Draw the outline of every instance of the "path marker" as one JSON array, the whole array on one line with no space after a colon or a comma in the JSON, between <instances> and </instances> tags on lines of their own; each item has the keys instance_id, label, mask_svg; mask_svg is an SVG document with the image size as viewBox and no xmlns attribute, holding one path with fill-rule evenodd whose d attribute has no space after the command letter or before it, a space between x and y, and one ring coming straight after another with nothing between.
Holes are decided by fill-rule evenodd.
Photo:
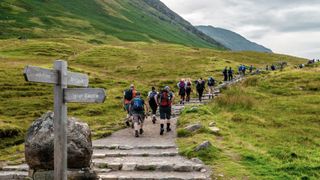
<instances>
[{"instance_id":1,"label":"path marker","mask_svg":"<svg viewBox=\"0 0 320 180\"><path fill-rule=\"evenodd\" d=\"M75 73L67 71L67 61L57 60L54 64L54 69L47 69L31 66L26 66L24 72L24 76L27 82L32 82L45 83L50 84L54 84L54 180L67 180L67 104L68 102L72 103L76 102L81 103L103 103L106 97L104 89L86 88L89 84L89 77L85 74ZM67 89L68 85L81 87L83 88L68 88Z\"/></svg>"}]
</instances>

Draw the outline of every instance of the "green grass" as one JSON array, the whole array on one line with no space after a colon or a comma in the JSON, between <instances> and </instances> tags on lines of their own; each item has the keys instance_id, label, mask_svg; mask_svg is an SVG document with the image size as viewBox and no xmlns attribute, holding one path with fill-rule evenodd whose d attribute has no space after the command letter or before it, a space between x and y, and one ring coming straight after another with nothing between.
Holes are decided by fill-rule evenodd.
<instances>
[{"instance_id":1,"label":"green grass","mask_svg":"<svg viewBox=\"0 0 320 180\"><path fill-rule=\"evenodd\" d=\"M179 122L179 127L182 128L189 124L201 121L206 128L210 122L215 121L221 130L220 135L216 136L205 131L194 133L186 137L179 138L178 143L182 154L191 157L199 157L214 169L214 175L219 178L221 173L225 179L230 179L234 178L239 179L247 178L252 179L320 179L320 136L319 132L320 124L320 113L319 109L320 97L320 70L317 65L314 67L306 68L302 70L293 69L289 68L282 72L273 72L268 74L250 77L240 84L222 91L222 95L213 102L207 105L198 107L198 111L191 111L191 107L187 108L183 113ZM210 140L213 145L211 149L206 152L197 153L193 151L193 148L205 140Z\"/></svg>"},{"instance_id":2,"label":"green grass","mask_svg":"<svg viewBox=\"0 0 320 180\"><path fill-rule=\"evenodd\" d=\"M143 1L139 0L75 0L71 1L57 0L53 1L43 0L3 0L0 4L1 15L0 20L1 31L0 32L0 39L15 38L49 38L74 37L85 40L92 43L106 43L116 39L126 41L163 42L167 42L186 45L190 46L218 48L223 49L223 47L218 47L203 40L196 35L183 30L183 27L172 23L170 19L151 7Z\"/></svg>"}]
</instances>

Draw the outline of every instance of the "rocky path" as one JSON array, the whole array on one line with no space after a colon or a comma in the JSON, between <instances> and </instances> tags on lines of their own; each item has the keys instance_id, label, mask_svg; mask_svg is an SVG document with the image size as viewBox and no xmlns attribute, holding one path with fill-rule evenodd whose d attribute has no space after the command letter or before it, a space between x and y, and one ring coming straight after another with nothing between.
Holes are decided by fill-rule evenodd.
<instances>
[{"instance_id":1,"label":"rocky path","mask_svg":"<svg viewBox=\"0 0 320 180\"><path fill-rule=\"evenodd\" d=\"M161 136L159 134L160 128L159 119L154 125L149 117L145 122L144 134L138 138L134 137L132 128L120 130L114 133L109 137L94 141L93 144L94 149L93 154L93 169L97 172L99 179L104 180L126 179L135 180L146 179L150 180L163 179L186 180L192 179L201 180L210 179L211 174L211 170L205 166L202 162L196 159L187 159L178 154L178 148L175 142L176 140L176 124L180 113L184 107L182 104L173 106L174 117L171 122L172 126L172 131ZM5 179L24 179L28 174L28 165L20 165L18 166L8 166L0 170L0 180ZM224 83L218 86L214 96L218 96L220 92L219 89L237 82L241 80L240 78L230 83ZM204 101L200 103L197 99L191 99L190 104L201 104L209 101L208 96L205 94Z\"/></svg>"}]
</instances>

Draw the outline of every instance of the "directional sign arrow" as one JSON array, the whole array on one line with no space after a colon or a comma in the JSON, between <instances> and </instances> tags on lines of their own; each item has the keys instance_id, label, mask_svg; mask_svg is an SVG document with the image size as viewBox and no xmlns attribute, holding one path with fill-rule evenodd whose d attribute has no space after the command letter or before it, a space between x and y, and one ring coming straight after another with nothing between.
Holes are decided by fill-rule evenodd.
<instances>
[{"instance_id":1,"label":"directional sign arrow","mask_svg":"<svg viewBox=\"0 0 320 180\"><path fill-rule=\"evenodd\" d=\"M106 97L104 89L94 88L68 88L64 89L64 102L69 102L88 103L102 103L104 102Z\"/></svg>"},{"instance_id":2,"label":"directional sign arrow","mask_svg":"<svg viewBox=\"0 0 320 180\"><path fill-rule=\"evenodd\" d=\"M55 70L48 69L31 66L27 66L24 71L24 76L26 80L26 81L33 82L45 83L56 84L58 83L58 72ZM69 72L67 74L67 84L72 86L87 87L88 87L89 81L89 79L87 75L85 74Z\"/></svg>"}]
</instances>

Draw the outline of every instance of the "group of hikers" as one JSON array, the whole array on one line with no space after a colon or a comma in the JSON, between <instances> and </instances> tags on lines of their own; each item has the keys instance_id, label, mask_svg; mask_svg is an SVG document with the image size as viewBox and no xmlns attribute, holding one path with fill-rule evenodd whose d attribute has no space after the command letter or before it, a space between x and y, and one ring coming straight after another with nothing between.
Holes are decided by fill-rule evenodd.
<instances>
[{"instance_id":1,"label":"group of hikers","mask_svg":"<svg viewBox=\"0 0 320 180\"><path fill-rule=\"evenodd\" d=\"M171 125L170 121L171 117L172 107L175 97L169 86L165 86L159 93L153 86L147 97L147 102L145 102L141 95L141 93L137 91L134 85L132 84L129 89L124 91L124 101L123 99L124 108L127 113L126 122L125 120L126 126L134 128L135 137L139 137L140 135L144 133L143 127L144 121L150 109L152 114L152 121L155 125L157 120L156 115L158 108L160 113L160 135L163 135L165 131L170 133L171 129ZM196 87L196 90L201 103L203 95L207 83L209 94L209 98L213 98L214 91L214 87L216 83L215 79L213 77L209 77L207 82L201 78L194 82ZM177 84L178 89L179 87L180 104L185 104L185 102L190 102L190 96L192 92L192 81L189 79L181 79Z\"/></svg>"}]
</instances>

